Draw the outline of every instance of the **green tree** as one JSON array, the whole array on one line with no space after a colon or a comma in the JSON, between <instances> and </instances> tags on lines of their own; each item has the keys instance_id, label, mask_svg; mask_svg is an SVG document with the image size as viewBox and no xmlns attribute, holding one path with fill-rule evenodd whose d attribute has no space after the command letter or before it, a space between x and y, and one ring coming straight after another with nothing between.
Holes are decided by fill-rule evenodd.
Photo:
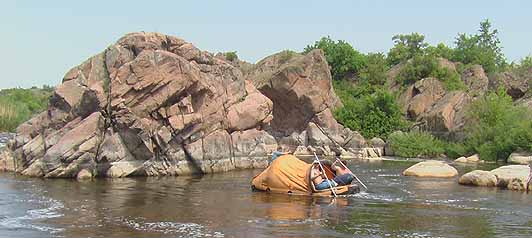
<instances>
[{"instance_id":1,"label":"green tree","mask_svg":"<svg viewBox=\"0 0 532 238\"><path fill-rule=\"evenodd\" d=\"M478 64L482 65L485 71L489 73L497 72L499 70L505 67L507 63L503 53L501 43L498 37L498 29L491 29L492 26L488 19L480 23L479 33L472 35L468 35L464 33L458 35L455 42L456 46L454 53L454 60L467 64Z\"/></svg>"},{"instance_id":2,"label":"green tree","mask_svg":"<svg viewBox=\"0 0 532 238\"><path fill-rule=\"evenodd\" d=\"M304 52L307 53L314 49L319 49L323 50L326 57L328 63L331 68L331 73L334 80L340 80L350 76L358 75L360 71L366 64L366 60L364 55L356 50L348 43L342 40L334 41L329 37L323 37L318 41L316 41L313 45L309 45L305 47Z\"/></svg>"},{"instance_id":3,"label":"green tree","mask_svg":"<svg viewBox=\"0 0 532 238\"><path fill-rule=\"evenodd\" d=\"M410 34L401 34L393 36L392 39L394 43L394 47L389 51L388 56L388 61L390 65L395 65L408 60L412 58L417 55L423 54L428 45L424 40L425 36L418 33L412 33Z\"/></svg>"}]
</instances>

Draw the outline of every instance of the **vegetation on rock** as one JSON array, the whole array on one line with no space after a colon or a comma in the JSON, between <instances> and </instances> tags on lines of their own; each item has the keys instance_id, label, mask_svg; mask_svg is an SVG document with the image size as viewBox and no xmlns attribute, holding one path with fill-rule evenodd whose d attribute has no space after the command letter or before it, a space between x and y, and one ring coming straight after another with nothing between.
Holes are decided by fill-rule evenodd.
<instances>
[{"instance_id":1,"label":"vegetation on rock","mask_svg":"<svg viewBox=\"0 0 532 238\"><path fill-rule=\"evenodd\" d=\"M480 23L479 31L474 34L458 34L453 48L442 43L432 46L425 42L425 36L418 33L399 34L392 37L394 45L387 54L379 53L362 54L344 40L333 40L329 37L325 37L305 48L307 52L318 47L324 51L335 81L334 88L344 105L335 112L336 119L350 129L360 131L365 138L379 137L387 138L391 132L398 130L408 131L409 122L405 121L405 112L401 112L398 102L400 92L420 80L429 77L435 78L442 82L446 93L453 91L469 92L472 97L478 98L474 103L465 105L465 111L470 111L466 117L463 136L457 140L446 141L435 137L426 132L415 131L404 134L396 134L388 138L399 156L435 156L443 153L454 158L468 154L479 153L483 160L506 159L514 150L532 150L532 122L530 109L514 106L512 99L502 91L482 93L478 90L487 90L487 78L484 73L490 75L509 70L519 77L527 78L532 71L532 56L526 57L518 63L508 64L503 53L498 33L489 20L485 20ZM391 89L392 85L398 85L400 89ZM480 64L480 71L476 70ZM442 96L432 95L437 98Z\"/></svg>"},{"instance_id":2,"label":"vegetation on rock","mask_svg":"<svg viewBox=\"0 0 532 238\"><path fill-rule=\"evenodd\" d=\"M44 110L48 104L48 99L51 95L53 91L53 88L45 85L41 88L34 87L29 89L13 88L0 90L0 131L6 131L13 132L18 125L27 120L32 116Z\"/></svg>"}]
</instances>

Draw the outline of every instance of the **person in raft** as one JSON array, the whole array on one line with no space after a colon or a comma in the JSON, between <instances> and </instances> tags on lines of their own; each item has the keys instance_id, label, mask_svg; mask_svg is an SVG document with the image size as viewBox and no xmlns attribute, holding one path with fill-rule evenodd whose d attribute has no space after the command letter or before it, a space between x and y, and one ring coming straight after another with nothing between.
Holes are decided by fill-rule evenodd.
<instances>
[{"instance_id":1,"label":"person in raft","mask_svg":"<svg viewBox=\"0 0 532 238\"><path fill-rule=\"evenodd\" d=\"M321 171L320 166L318 162L314 162L312 166L311 173L311 179L314 184L316 189L319 190L330 188L330 186L334 187L338 185L337 184L334 180L324 178L324 173Z\"/></svg>"},{"instance_id":2,"label":"person in raft","mask_svg":"<svg viewBox=\"0 0 532 238\"><path fill-rule=\"evenodd\" d=\"M344 185L349 185L354 179L353 173L346 167L348 163L344 160L340 160L338 157L335 162L331 165L331 169L335 172L336 176L335 176L334 180L337 184L341 186Z\"/></svg>"},{"instance_id":3,"label":"person in raft","mask_svg":"<svg viewBox=\"0 0 532 238\"><path fill-rule=\"evenodd\" d=\"M283 155L289 154L285 152L284 153L281 146L278 146L276 150L276 151L273 152L272 155L270 163L272 162L279 157Z\"/></svg>"}]
</instances>

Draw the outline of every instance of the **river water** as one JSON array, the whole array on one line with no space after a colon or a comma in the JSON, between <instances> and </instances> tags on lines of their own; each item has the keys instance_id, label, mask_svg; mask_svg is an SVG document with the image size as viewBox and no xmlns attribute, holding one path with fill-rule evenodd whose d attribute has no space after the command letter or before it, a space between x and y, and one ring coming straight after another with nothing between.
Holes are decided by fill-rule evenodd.
<instances>
[{"instance_id":1,"label":"river water","mask_svg":"<svg viewBox=\"0 0 532 238\"><path fill-rule=\"evenodd\" d=\"M237 171L200 177L180 177L101 179L85 182L61 179L43 179L27 178L6 173L0 174L0 237L472 237L532 237L532 195L494 188L484 188L460 186L455 179L431 179L399 176L401 172L413 163L391 162L368 163L352 162L348 166L364 180L371 190L349 197L336 199L281 195L251 192L249 184L251 178L260 170ZM461 173L473 168L457 167Z\"/></svg>"}]
</instances>

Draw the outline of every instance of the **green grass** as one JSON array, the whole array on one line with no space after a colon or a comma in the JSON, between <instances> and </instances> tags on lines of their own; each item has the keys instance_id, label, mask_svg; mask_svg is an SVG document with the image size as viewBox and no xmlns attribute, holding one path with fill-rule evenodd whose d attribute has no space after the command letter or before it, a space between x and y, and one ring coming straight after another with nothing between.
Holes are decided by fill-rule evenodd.
<instances>
[{"instance_id":1,"label":"green grass","mask_svg":"<svg viewBox=\"0 0 532 238\"><path fill-rule=\"evenodd\" d=\"M18 125L28 120L34 115L45 110L48 104L48 100L54 89L44 85L43 88L35 88L25 89L17 88L0 90L0 131L6 131L13 132Z\"/></svg>"}]
</instances>

